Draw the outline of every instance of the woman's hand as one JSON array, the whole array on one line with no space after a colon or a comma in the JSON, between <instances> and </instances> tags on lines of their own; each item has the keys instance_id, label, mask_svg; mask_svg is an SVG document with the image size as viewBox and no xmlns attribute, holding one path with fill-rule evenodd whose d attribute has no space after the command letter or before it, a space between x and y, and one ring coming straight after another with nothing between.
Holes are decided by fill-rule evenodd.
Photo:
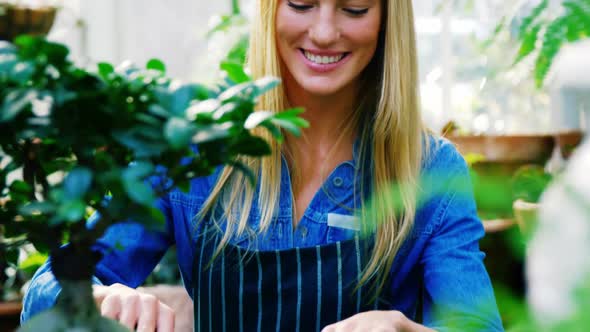
<instances>
[{"instance_id":1,"label":"woman's hand","mask_svg":"<svg viewBox=\"0 0 590 332\"><path fill-rule=\"evenodd\" d=\"M325 327L321 332L362 332L395 332L418 331L434 331L408 319L404 314L398 311L369 311L360 313L334 324Z\"/></svg>"},{"instance_id":2,"label":"woman's hand","mask_svg":"<svg viewBox=\"0 0 590 332\"><path fill-rule=\"evenodd\" d=\"M131 330L142 331L174 332L174 325L175 315L172 309L158 300L154 295L143 293L139 291L120 284L114 284L110 286L93 286L93 294L102 315L109 318L116 320Z\"/></svg>"}]
</instances>

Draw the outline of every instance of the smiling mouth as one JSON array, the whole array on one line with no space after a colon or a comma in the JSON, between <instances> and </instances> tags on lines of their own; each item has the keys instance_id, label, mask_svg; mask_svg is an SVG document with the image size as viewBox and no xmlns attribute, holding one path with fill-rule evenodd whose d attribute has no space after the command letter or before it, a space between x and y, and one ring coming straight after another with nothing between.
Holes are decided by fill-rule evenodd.
<instances>
[{"instance_id":1,"label":"smiling mouth","mask_svg":"<svg viewBox=\"0 0 590 332\"><path fill-rule=\"evenodd\" d=\"M350 54L350 52L345 52L339 55L325 56L320 55L316 55L306 50L302 49L300 49L300 50L305 57L310 61L314 63L322 65L323 64L332 64L340 62Z\"/></svg>"}]
</instances>

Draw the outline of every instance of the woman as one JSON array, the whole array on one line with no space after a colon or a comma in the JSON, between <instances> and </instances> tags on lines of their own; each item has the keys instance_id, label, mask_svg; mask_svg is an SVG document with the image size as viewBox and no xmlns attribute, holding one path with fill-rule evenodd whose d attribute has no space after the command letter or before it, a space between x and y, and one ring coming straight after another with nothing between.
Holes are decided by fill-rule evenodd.
<instances>
[{"instance_id":1,"label":"woman","mask_svg":"<svg viewBox=\"0 0 590 332\"><path fill-rule=\"evenodd\" d=\"M176 190L158 202L168 221L167 233L151 233L129 222L111 228L101 244L106 248L118 243L124 250L108 252L97 268L97 284L94 292L103 314L139 330L169 331L174 322L170 309L134 289L144 280L169 245L176 243L184 282L195 303L195 325L197 330L258 331L281 330L312 331L359 331L502 330L491 286L477 243L483 235L471 192L464 190L467 171L464 161L450 143L433 138L422 125L418 100L418 85L413 12L410 0L260 0L251 38L249 64L254 77L273 75L283 78L283 85L260 99L260 108L278 110L293 106L305 107L304 117L312 124L300 140L289 136L283 147L273 143L273 154L266 159L245 161L260 174L256 188L249 187L242 174L229 168L218 170L214 175L193 181L189 195ZM57 286L46 265L38 272L25 301L23 319L53 303Z\"/></svg>"}]
</instances>

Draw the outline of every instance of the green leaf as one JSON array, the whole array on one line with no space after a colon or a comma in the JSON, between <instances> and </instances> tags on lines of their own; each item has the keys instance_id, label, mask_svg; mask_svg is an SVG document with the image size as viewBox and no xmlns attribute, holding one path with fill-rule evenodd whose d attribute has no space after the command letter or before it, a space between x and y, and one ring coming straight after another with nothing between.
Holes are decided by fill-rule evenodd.
<instances>
[{"instance_id":1,"label":"green leaf","mask_svg":"<svg viewBox=\"0 0 590 332\"><path fill-rule=\"evenodd\" d=\"M93 174L91 170L85 167L76 167L67 175L64 181L64 190L65 198L71 200L78 199L82 199L92 184Z\"/></svg>"},{"instance_id":2,"label":"green leaf","mask_svg":"<svg viewBox=\"0 0 590 332\"><path fill-rule=\"evenodd\" d=\"M276 113L275 118L282 119L288 119L297 118L297 117L305 112L305 109L301 108L292 108L287 110L286 110Z\"/></svg>"},{"instance_id":3,"label":"green leaf","mask_svg":"<svg viewBox=\"0 0 590 332\"><path fill-rule=\"evenodd\" d=\"M12 44L6 41L2 40L0 40L0 53L1 55L8 54L15 54L17 50L15 46Z\"/></svg>"},{"instance_id":4,"label":"green leaf","mask_svg":"<svg viewBox=\"0 0 590 332\"><path fill-rule=\"evenodd\" d=\"M263 122L262 121L261 126L266 128L277 141L277 142L281 143L284 139L281 130L278 126L271 122L267 121L268 122Z\"/></svg>"},{"instance_id":5,"label":"green leaf","mask_svg":"<svg viewBox=\"0 0 590 332\"><path fill-rule=\"evenodd\" d=\"M111 64L104 62L102 62L97 65L98 67L98 72L101 77L106 80L108 79L111 74L113 74L115 69L114 68Z\"/></svg>"},{"instance_id":6,"label":"green leaf","mask_svg":"<svg viewBox=\"0 0 590 332\"><path fill-rule=\"evenodd\" d=\"M201 101L192 104L187 110L187 118L198 122L205 121L207 122L212 121L212 115L215 110L221 106L220 100L215 99L209 99Z\"/></svg>"},{"instance_id":7,"label":"green leaf","mask_svg":"<svg viewBox=\"0 0 590 332\"><path fill-rule=\"evenodd\" d=\"M248 130L254 129L255 128L265 121L275 116L275 113L274 113L270 111L256 111L249 115L244 124L244 128Z\"/></svg>"},{"instance_id":8,"label":"green leaf","mask_svg":"<svg viewBox=\"0 0 590 332\"><path fill-rule=\"evenodd\" d=\"M163 117L161 118L166 118L170 117L171 113L167 110L161 106L157 104L153 104L148 107L148 112L156 116Z\"/></svg>"},{"instance_id":9,"label":"green leaf","mask_svg":"<svg viewBox=\"0 0 590 332\"><path fill-rule=\"evenodd\" d=\"M231 27L237 25L246 23L247 21L243 16L239 15L228 15L224 16L221 16L221 19L219 23L211 29L209 30L207 34L207 38L209 38L215 33L219 32L226 31Z\"/></svg>"},{"instance_id":10,"label":"green leaf","mask_svg":"<svg viewBox=\"0 0 590 332\"><path fill-rule=\"evenodd\" d=\"M22 53L23 50L27 52L32 52L32 51L35 47L41 43L41 39L39 37L35 37L28 35L18 35L14 41L14 43L19 49Z\"/></svg>"},{"instance_id":11,"label":"green leaf","mask_svg":"<svg viewBox=\"0 0 590 332\"><path fill-rule=\"evenodd\" d=\"M9 121L13 119L20 113L26 109L31 106L32 101L36 99L37 95L36 91L32 90L16 90L8 93L4 100L4 102L2 106L2 110L0 114L0 123Z\"/></svg>"},{"instance_id":12,"label":"green leaf","mask_svg":"<svg viewBox=\"0 0 590 332\"><path fill-rule=\"evenodd\" d=\"M166 72L166 67L164 63L161 60L157 59L151 59L147 62L146 67L147 69L159 71L159 72L164 73Z\"/></svg>"},{"instance_id":13,"label":"green leaf","mask_svg":"<svg viewBox=\"0 0 590 332\"><path fill-rule=\"evenodd\" d=\"M310 124L309 123L308 121L298 116L306 111L302 108L294 108L292 109L286 110L275 114L274 118L283 120L287 120L294 124L295 125L301 128L308 128Z\"/></svg>"},{"instance_id":14,"label":"green leaf","mask_svg":"<svg viewBox=\"0 0 590 332\"><path fill-rule=\"evenodd\" d=\"M19 264L18 268L26 273L31 276L35 273L37 269L47 261L49 255L36 252L31 254L24 260Z\"/></svg>"},{"instance_id":15,"label":"green leaf","mask_svg":"<svg viewBox=\"0 0 590 332\"><path fill-rule=\"evenodd\" d=\"M237 102L229 102L224 104L212 113L212 119L217 122L222 122L233 118L232 115L236 110L239 106Z\"/></svg>"},{"instance_id":16,"label":"green leaf","mask_svg":"<svg viewBox=\"0 0 590 332\"><path fill-rule=\"evenodd\" d=\"M230 100L234 98L251 98L253 93L255 93L257 89L254 82L245 82L231 87L227 89L218 96L218 98L221 102Z\"/></svg>"},{"instance_id":17,"label":"green leaf","mask_svg":"<svg viewBox=\"0 0 590 332\"><path fill-rule=\"evenodd\" d=\"M29 184L21 180L15 180L17 181L13 181L10 186L10 190L11 192L28 193L30 192L32 188L31 187Z\"/></svg>"},{"instance_id":18,"label":"green leaf","mask_svg":"<svg viewBox=\"0 0 590 332\"><path fill-rule=\"evenodd\" d=\"M225 60L227 62L234 63L243 66L246 61L246 55L249 45L249 36L246 34L240 38L240 39L232 48L228 53Z\"/></svg>"},{"instance_id":19,"label":"green leaf","mask_svg":"<svg viewBox=\"0 0 590 332\"><path fill-rule=\"evenodd\" d=\"M199 144L216 140L227 138L231 136L230 130L234 123L228 122L229 123L217 124L213 124L211 125L198 127L196 133L192 139L192 143Z\"/></svg>"},{"instance_id":20,"label":"green leaf","mask_svg":"<svg viewBox=\"0 0 590 332\"><path fill-rule=\"evenodd\" d=\"M47 42L43 42L43 53L47 56L49 63L60 65L66 62L69 51L67 47L63 45L57 43Z\"/></svg>"},{"instance_id":21,"label":"green leaf","mask_svg":"<svg viewBox=\"0 0 590 332\"><path fill-rule=\"evenodd\" d=\"M23 85L30 81L34 73L35 69L33 64L29 62L17 62L12 69L11 74L11 78L22 85Z\"/></svg>"},{"instance_id":22,"label":"green leaf","mask_svg":"<svg viewBox=\"0 0 590 332\"><path fill-rule=\"evenodd\" d=\"M141 181L153 173L155 169L154 165L152 163L144 161L132 162L124 171L123 177L135 180Z\"/></svg>"},{"instance_id":23,"label":"green leaf","mask_svg":"<svg viewBox=\"0 0 590 332\"><path fill-rule=\"evenodd\" d=\"M139 204L146 205L151 205L155 201L156 197L154 192L151 187L146 184L144 180L147 176L153 174L155 168L150 162L133 162L128 168L123 171L122 180L124 189L130 199Z\"/></svg>"},{"instance_id":24,"label":"green leaf","mask_svg":"<svg viewBox=\"0 0 590 332\"><path fill-rule=\"evenodd\" d=\"M290 120L273 118L273 119L269 120L274 124L288 131L294 135L296 136L300 136L301 134L301 130L299 126L292 121Z\"/></svg>"},{"instance_id":25,"label":"green leaf","mask_svg":"<svg viewBox=\"0 0 590 332\"><path fill-rule=\"evenodd\" d=\"M200 84L191 84L194 90L194 98L200 101L205 100L212 98L213 94L211 90L204 85Z\"/></svg>"},{"instance_id":26,"label":"green leaf","mask_svg":"<svg viewBox=\"0 0 590 332\"><path fill-rule=\"evenodd\" d=\"M57 211L58 220L62 220L71 223L78 222L84 219L85 212L86 208L86 204L82 200L78 199L68 200L62 203L59 207Z\"/></svg>"},{"instance_id":27,"label":"green leaf","mask_svg":"<svg viewBox=\"0 0 590 332\"><path fill-rule=\"evenodd\" d=\"M141 137L141 132L133 128L134 129L122 130L117 130L112 132L112 137L121 144L134 151L137 158L151 157L159 155L168 148L165 143L159 142L150 142L146 141L145 137Z\"/></svg>"},{"instance_id":28,"label":"green leaf","mask_svg":"<svg viewBox=\"0 0 590 332\"><path fill-rule=\"evenodd\" d=\"M18 59L16 55L14 54L8 53L4 54L0 53L0 74L3 74L8 75L16 65L18 63Z\"/></svg>"},{"instance_id":29,"label":"green leaf","mask_svg":"<svg viewBox=\"0 0 590 332\"><path fill-rule=\"evenodd\" d=\"M524 39L524 36L529 32L530 28L536 20L543 12L547 8L549 1L547 0L542 0L538 5L534 7L529 16L525 17L522 22L519 28L519 35L521 39Z\"/></svg>"},{"instance_id":30,"label":"green leaf","mask_svg":"<svg viewBox=\"0 0 590 332\"><path fill-rule=\"evenodd\" d=\"M523 59L528 56L531 52L535 50L538 36L541 26L540 24L537 24L534 26L523 35L521 45L516 58L513 64L514 65L518 63Z\"/></svg>"},{"instance_id":31,"label":"green leaf","mask_svg":"<svg viewBox=\"0 0 590 332\"><path fill-rule=\"evenodd\" d=\"M124 177L123 181L124 189L130 199L139 204L144 205L152 205L156 199L156 196L152 188L145 183L134 179Z\"/></svg>"},{"instance_id":32,"label":"green leaf","mask_svg":"<svg viewBox=\"0 0 590 332\"><path fill-rule=\"evenodd\" d=\"M31 186L24 181L16 180L10 186L9 194L12 201L17 204L21 203L28 202L32 192Z\"/></svg>"},{"instance_id":33,"label":"green leaf","mask_svg":"<svg viewBox=\"0 0 590 332\"><path fill-rule=\"evenodd\" d=\"M191 102L194 98L196 91L195 86L189 85L184 85L173 91L172 99L172 103L170 111L174 114L178 116L185 117L186 115L186 111L189 107Z\"/></svg>"},{"instance_id":34,"label":"green leaf","mask_svg":"<svg viewBox=\"0 0 590 332\"><path fill-rule=\"evenodd\" d=\"M564 22L564 17L556 20L548 26L544 36L543 43L535 64L535 80L538 88L542 86L545 78L550 69L554 59L561 47L562 43L566 42L565 38L566 28Z\"/></svg>"},{"instance_id":35,"label":"green leaf","mask_svg":"<svg viewBox=\"0 0 590 332\"><path fill-rule=\"evenodd\" d=\"M242 65L238 63L230 62L223 62L220 64L220 68L227 73L228 77L235 83L238 84L250 81L251 79L246 73Z\"/></svg>"},{"instance_id":36,"label":"green leaf","mask_svg":"<svg viewBox=\"0 0 590 332\"><path fill-rule=\"evenodd\" d=\"M280 84L280 79L273 77L265 77L255 81L254 84L257 88L256 97L260 96L274 88Z\"/></svg>"},{"instance_id":37,"label":"green leaf","mask_svg":"<svg viewBox=\"0 0 590 332\"><path fill-rule=\"evenodd\" d=\"M253 136L248 137L244 137L239 140L239 144L235 145L234 149L240 154L257 157L268 155L271 153L270 147L265 140L259 137Z\"/></svg>"},{"instance_id":38,"label":"green leaf","mask_svg":"<svg viewBox=\"0 0 590 332\"><path fill-rule=\"evenodd\" d=\"M56 208L55 207L52 203L48 202L32 202L23 206L19 209L19 213L25 216L30 216L42 214L50 214L54 212Z\"/></svg>"},{"instance_id":39,"label":"green leaf","mask_svg":"<svg viewBox=\"0 0 590 332\"><path fill-rule=\"evenodd\" d=\"M189 145L193 136L194 136L197 131L196 127L188 121L182 118L173 117L169 119L166 124L164 130L165 136L168 141L175 149L179 149L185 147Z\"/></svg>"}]
</instances>

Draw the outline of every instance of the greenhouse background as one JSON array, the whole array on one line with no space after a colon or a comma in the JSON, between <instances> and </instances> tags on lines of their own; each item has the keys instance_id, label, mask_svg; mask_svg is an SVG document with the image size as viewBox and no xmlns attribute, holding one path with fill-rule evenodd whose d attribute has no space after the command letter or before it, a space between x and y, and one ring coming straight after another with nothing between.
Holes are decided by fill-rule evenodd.
<instances>
[{"instance_id":1,"label":"greenhouse background","mask_svg":"<svg viewBox=\"0 0 590 332\"><path fill-rule=\"evenodd\" d=\"M446 136L457 145L469 164L480 216L487 232L480 245L486 254L486 264L492 280L504 326L509 331L527 331L541 327L548 331L583 331L590 328L590 320L582 315L590 306L590 260L584 254L590 250L590 180L588 170L590 151L586 137L590 126L590 78L584 74L590 71L590 5L587 0L516 0L414 0L419 58L421 105L425 122L434 131ZM0 0L0 4L5 3L39 6L55 5L60 9L47 39L67 45L73 62L82 67L91 67L102 61L117 63L128 61L142 66L155 57L166 64L166 74L184 81L212 84L226 78L219 67L233 47L249 34L248 23L254 13L252 0L231 1L163 0ZM556 44L559 51L542 79L538 78L536 57L544 54L543 42L551 42L542 34L531 44L523 32L523 22L543 2L548 9L542 13L539 20L549 22L567 11L562 5L569 2L580 3L588 20L577 22L587 30ZM184 320L177 323L177 332L192 328L192 304L181 284L174 251L169 251L143 287L180 310ZM29 246L22 246L17 265L0 263L5 272L1 278L3 292L0 304L18 302L33 271L48 257ZM0 311L0 330L12 322ZM579 197L567 200L569 187L575 187ZM490 192L500 193L504 201L490 199ZM232 16L238 18L220 28L220 23ZM541 34L547 30L547 26L540 26Z\"/></svg>"}]
</instances>

